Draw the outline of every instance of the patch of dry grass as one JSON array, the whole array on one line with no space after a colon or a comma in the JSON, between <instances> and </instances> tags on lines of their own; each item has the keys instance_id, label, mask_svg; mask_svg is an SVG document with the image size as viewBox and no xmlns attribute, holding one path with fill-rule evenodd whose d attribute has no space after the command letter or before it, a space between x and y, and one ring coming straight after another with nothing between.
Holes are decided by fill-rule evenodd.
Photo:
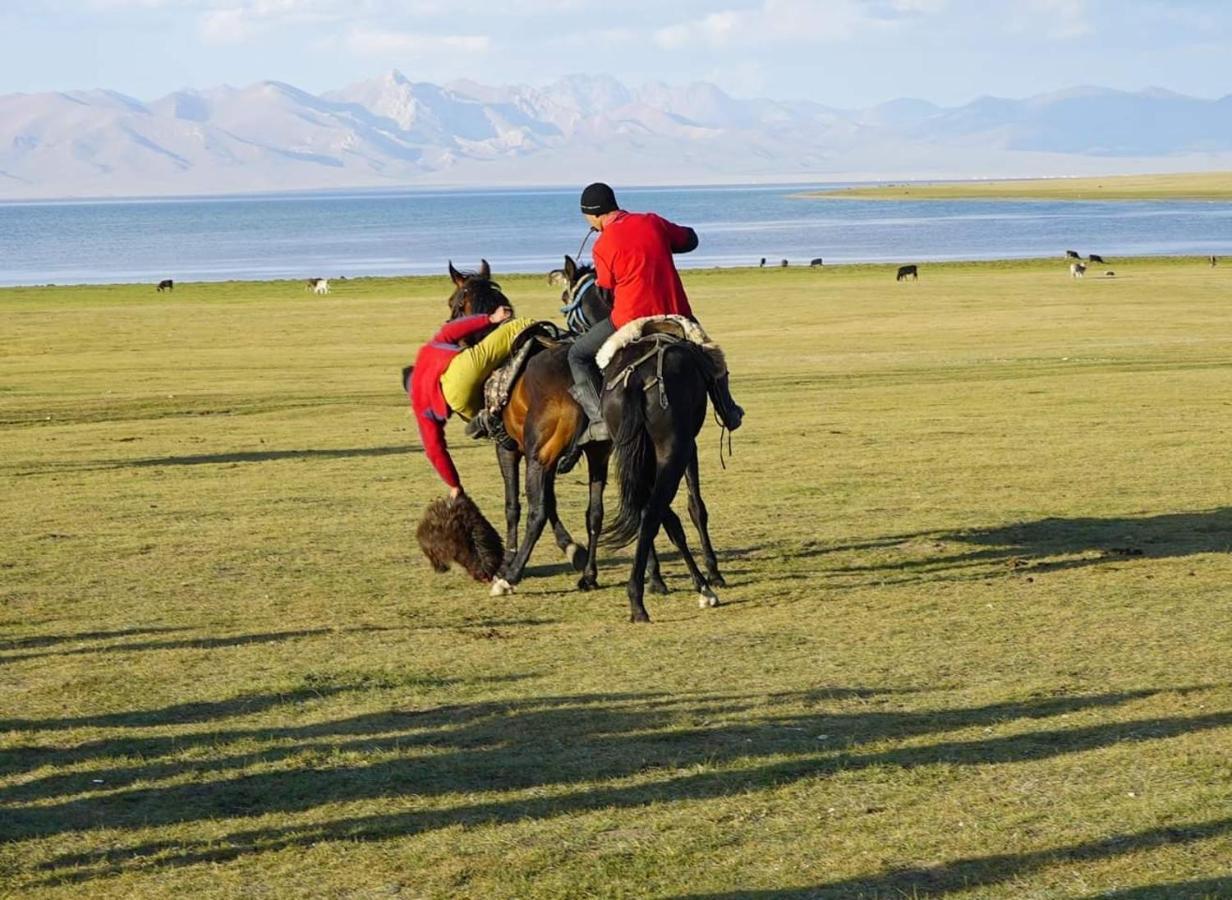
<instances>
[{"instance_id":1,"label":"patch of dry grass","mask_svg":"<svg viewBox=\"0 0 1232 900\"><path fill-rule=\"evenodd\" d=\"M890 184L802 194L809 198L910 199L1018 199L1079 200L1225 200L1232 199L1232 172L1204 172L1197 173L1115 176Z\"/></svg>"}]
</instances>

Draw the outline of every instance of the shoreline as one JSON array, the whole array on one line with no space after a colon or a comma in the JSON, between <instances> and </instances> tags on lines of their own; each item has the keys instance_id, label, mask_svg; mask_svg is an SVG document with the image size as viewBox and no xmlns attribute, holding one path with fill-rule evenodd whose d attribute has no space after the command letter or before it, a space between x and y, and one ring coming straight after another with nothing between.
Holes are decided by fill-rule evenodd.
<instances>
[{"instance_id":1,"label":"shoreline","mask_svg":"<svg viewBox=\"0 0 1232 900\"><path fill-rule=\"evenodd\" d=\"M898 182L796 193L792 196L798 199L920 200L966 200L1115 201L1232 201L1232 171L1096 177L1000 179L983 181Z\"/></svg>"},{"instance_id":2,"label":"shoreline","mask_svg":"<svg viewBox=\"0 0 1232 900\"><path fill-rule=\"evenodd\" d=\"M815 277L825 272L892 271L901 264L911 262L932 270L1024 270L1044 268L1070 262L1066 257L1052 256L981 258L937 260L914 257L891 261L883 260L827 263L813 268L807 262L795 263L785 268L778 265L702 266L679 269L685 278L749 275L760 273L766 277L780 277L803 273ZM5 293L41 291L125 290L135 288L154 288L155 279L138 281L13 284L0 284L0 300ZM1158 266L1197 266L1209 268L1209 254L1145 254L1121 255L1106 251L1107 265L1123 265L1137 262ZM349 276L331 279L331 296L344 293L347 285L377 285L394 282L414 284L449 280L445 274L409 274ZM304 279L295 276L263 279L176 280L177 289L193 286L212 288L250 285L257 286L287 285L303 291ZM545 285L546 272L504 272L497 275L502 282L534 282L538 285ZM1227 257L1232 267L1232 250L1213 254L1219 258ZM175 301L174 293L157 295L164 300Z\"/></svg>"}]
</instances>

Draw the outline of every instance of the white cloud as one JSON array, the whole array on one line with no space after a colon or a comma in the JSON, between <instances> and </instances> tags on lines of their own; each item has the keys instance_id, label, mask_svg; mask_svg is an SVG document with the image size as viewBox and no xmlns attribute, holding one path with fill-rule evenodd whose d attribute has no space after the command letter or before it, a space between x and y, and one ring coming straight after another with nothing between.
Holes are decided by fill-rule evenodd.
<instances>
[{"instance_id":1,"label":"white cloud","mask_svg":"<svg viewBox=\"0 0 1232 900\"><path fill-rule=\"evenodd\" d=\"M406 53L424 53L441 50L473 52L483 52L490 48L491 39L484 35L440 35L400 31L375 30L362 27L351 28L345 39L346 48L359 55L383 56Z\"/></svg>"},{"instance_id":2,"label":"white cloud","mask_svg":"<svg viewBox=\"0 0 1232 900\"><path fill-rule=\"evenodd\" d=\"M715 48L743 45L831 42L849 40L859 32L890 27L909 17L941 12L948 4L947 0L833 0L823 3L806 0L762 0L754 6L713 12L696 19L659 28L652 35L654 42L664 49L679 49L698 44Z\"/></svg>"},{"instance_id":3,"label":"white cloud","mask_svg":"<svg viewBox=\"0 0 1232 900\"><path fill-rule=\"evenodd\" d=\"M1023 0L1017 5L1011 21L1014 30L1029 32L1041 32L1051 39L1074 39L1093 33L1094 29L1088 17L1088 0Z\"/></svg>"}]
</instances>

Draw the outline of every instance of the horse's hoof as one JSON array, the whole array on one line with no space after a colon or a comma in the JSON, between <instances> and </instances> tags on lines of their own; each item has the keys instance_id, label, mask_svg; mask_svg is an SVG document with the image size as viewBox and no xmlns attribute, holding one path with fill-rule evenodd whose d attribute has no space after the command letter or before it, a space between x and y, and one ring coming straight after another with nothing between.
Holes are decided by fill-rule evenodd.
<instances>
[{"instance_id":1,"label":"horse's hoof","mask_svg":"<svg viewBox=\"0 0 1232 900\"><path fill-rule=\"evenodd\" d=\"M565 550L565 554L569 562L576 572L583 572L588 561L588 557L586 549L575 543L570 543Z\"/></svg>"},{"instance_id":2,"label":"horse's hoof","mask_svg":"<svg viewBox=\"0 0 1232 900\"><path fill-rule=\"evenodd\" d=\"M578 589L582 591L589 591L598 588L597 580L586 576L585 576L578 580L577 585Z\"/></svg>"},{"instance_id":3,"label":"horse's hoof","mask_svg":"<svg viewBox=\"0 0 1232 900\"><path fill-rule=\"evenodd\" d=\"M716 593L708 587L702 590L698 595L698 604L700 609L712 608L718 606L720 601Z\"/></svg>"},{"instance_id":4,"label":"horse's hoof","mask_svg":"<svg viewBox=\"0 0 1232 900\"><path fill-rule=\"evenodd\" d=\"M707 574L707 578L710 584L716 587L727 587L727 583L724 577L717 571L712 571Z\"/></svg>"},{"instance_id":5,"label":"horse's hoof","mask_svg":"<svg viewBox=\"0 0 1232 900\"><path fill-rule=\"evenodd\" d=\"M655 594L666 595L670 593L670 590L665 582L652 580L648 586L650 591Z\"/></svg>"},{"instance_id":6,"label":"horse's hoof","mask_svg":"<svg viewBox=\"0 0 1232 900\"><path fill-rule=\"evenodd\" d=\"M492 582L489 593L491 597L497 597L506 595L514 592L514 587L504 577L495 577Z\"/></svg>"},{"instance_id":7,"label":"horse's hoof","mask_svg":"<svg viewBox=\"0 0 1232 900\"><path fill-rule=\"evenodd\" d=\"M650 617L644 612L631 614L630 619L630 623L650 623Z\"/></svg>"}]
</instances>

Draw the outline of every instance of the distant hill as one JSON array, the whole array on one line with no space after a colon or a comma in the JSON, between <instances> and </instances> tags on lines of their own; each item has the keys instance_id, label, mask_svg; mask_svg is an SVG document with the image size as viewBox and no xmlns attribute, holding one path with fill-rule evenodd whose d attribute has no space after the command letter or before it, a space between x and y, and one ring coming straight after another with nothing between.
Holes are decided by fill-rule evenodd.
<instances>
[{"instance_id":1,"label":"distant hill","mask_svg":"<svg viewBox=\"0 0 1232 900\"><path fill-rule=\"evenodd\" d=\"M600 178L627 184L676 184L994 177L1232 168L1232 96L1207 101L1156 89L1134 93L1087 87L1019 100L987 97L950 109L916 99L899 99L869 109L840 110L813 103L734 98L710 83L671 86L654 82L634 89L608 76L571 76L544 87L417 83L395 72L318 96L280 82L180 91L148 103L107 90L0 96L0 198L198 194L425 185L577 184Z\"/></svg>"}]
</instances>

